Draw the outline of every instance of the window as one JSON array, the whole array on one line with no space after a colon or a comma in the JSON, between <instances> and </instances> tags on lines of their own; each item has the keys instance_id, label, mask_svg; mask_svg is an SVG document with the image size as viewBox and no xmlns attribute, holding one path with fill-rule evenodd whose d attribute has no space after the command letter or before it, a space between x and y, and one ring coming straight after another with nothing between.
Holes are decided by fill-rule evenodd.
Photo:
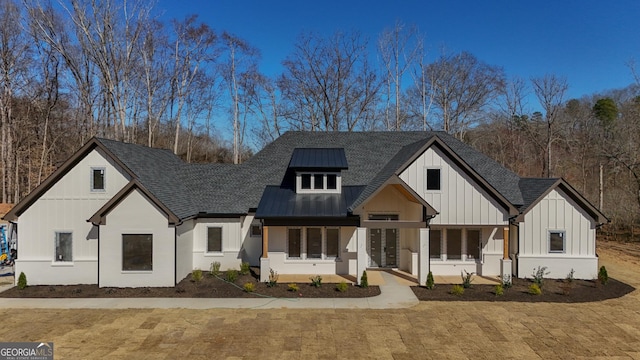
<instances>
[{"instance_id":1,"label":"window","mask_svg":"<svg viewBox=\"0 0 640 360\"><path fill-rule=\"evenodd\" d=\"M431 259L441 259L441 236L442 238L441 230L434 230L430 230L429 245L429 255Z\"/></svg>"},{"instance_id":2,"label":"window","mask_svg":"<svg viewBox=\"0 0 640 360\"><path fill-rule=\"evenodd\" d=\"M297 228L289 228L288 231L288 256L291 258L301 258L301 229Z\"/></svg>"},{"instance_id":3,"label":"window","mask_svg":"<svg viewBox=\"0 0 640 360\"><path fill-rule=\"evenodd\" d=\"M307 228L307 258L322 258L322 228Z\"/></svg>"},{"instance_id":4,"label":"window","mask_svg":"<svg viewBox=\"0 0 640 360\"><path fill-rule=\"evenodd\" d=\"M152 261L153 245L152 234L123 234L122 238L123 240L123 247L122 270L125 271L152 271Z\"/></svg>"},{"instance_id":5,"label":"window","mask_svg":"<svg viewBox=\"0 0 640 360\"><path fill-rule=\"evenodd\" d=\"M368 218L370 219L368 220L381 221L395 221L399 220L399 215L397 214L369 214Z\"/></svg>"},{"instance_id":6,"label":"window","mask_svg":"<svg viewBox=\"0 0 640 360\"><path fill-rule=\"evenodd\" d=\"M104 191L105 189L105 168L91 168L91 191Z\"/></svg>"},{"instance_id":7,"label":"window","mask_svg":"<svg viewBox=\"0 0 640 360\"><path fill-rule=\"evenodd\" d=\"M480 260L481 235L481 230L467 230L467 247L466 258L470 260Z\"/></svg>"},{"instance_id":8,"label":"window","mask_svg":"<svg viewBox=\"0 0 640 360\"><path fill-rule=\"evenodd\" d=\"M461 229L447 229L447 260L461 260L461 255L462 251L461 244L462 244Z\"/></svg>"},{"instance_id":9,"label":"window","mask_svg":"<svg viewBox=\"0 0 640 360\"><path fill-rule=\"evenodd\" d=\"M262 234L262 230L260 225L251 225L250 231L250 235L253 236L261 236Z\"/></svg>"},{"instance_id":10,"label":"window","mask_svg":"<svg viewBox=\"0 0 640 360\"><path fill-rule=\"evenodd\" d=\"M328 228L326 231L326 254L327 258L339 258L339 228Z\"/></svg>"},{"instance_id":11,"label":"window","mask_svg":"<svg viewBox=\"0 0 640 360\"><path fill-rule=\"evenodd\" d=\"M554 253L565 253L565 231L549 231L549 252Z\"/></svg>"},{"instance_id":12,"label":"window","mask_svg":"<svg viewBox=\"0 0 640 360\"><path fill-rule=\"evenodd\" d=\"M426 170L426 190L433 191L442 189L441 188L441 169L430 168Z\"/></svg>"},{"instance_id":13,"label":"window","mask_svg":"<svg viewBox=\"0 0 640 360\"><path fill-rule=\"evenodd\" d=\"M222 227L207 227L207 252L222 252Z\"/></svg>"},{"instance_id":14,"label":"window","mask_svg":"<svg viewBox=\"0 0 640 360\"><path fill-rule=\"evenodd\" d=\"M319 190L324 189L324 174L315 174L314 177L314 189Z\"/></svg>"},{"instance_id":15,"label":"window","mask_svg":"<svg viewBox=\"0 0 640 360\"><path fill-rule=\"evenodd\" d=\"M55 257L54 261L59 262L70 262L73 260L72 255L72 232L56 232L55 247Z\"/></svg>"},{"instance_id":16,"label":"window","mask_svg":"<svg viewBox=\"0 0 640 360\"><path fill-rule=\"evenodd\" d=\"M337 175L335 174L327 174L327 189L337 189Z\"/></svg>"},{"instance_id":17,"label":"window","mask_svg":"<svg viewBox=\"0 0 640 360\"><path fill-rule=\"evenodd\" d=\"M301 189L311 189L311 174L302 174L301 177Z\"/></svg>"}]
</instances>

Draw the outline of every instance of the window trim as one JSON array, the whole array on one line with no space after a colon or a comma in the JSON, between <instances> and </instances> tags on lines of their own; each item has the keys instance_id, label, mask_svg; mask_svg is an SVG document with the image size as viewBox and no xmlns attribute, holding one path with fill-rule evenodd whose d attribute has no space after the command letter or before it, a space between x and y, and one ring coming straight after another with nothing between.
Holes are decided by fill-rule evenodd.
<instances>
[{"instance_id":1,"label":"window trim","mask_svg":"<svg viewBox=\"0 0 640 360\"><path fill-rule=\"evenodd\" d=\"M208 254L221 254L224 252L224 248L223 233L224 231L222 226L207 226L206 228L205 245L205 253ZM220 250L209 250L209 229L213 229L214 228L219 228L220 230Z\"/></svg>"},{"instance_id":2,"label":"window trim","mask_svg":"<svg viewBox=\"0 0 640 360\"><path fill-rule=\"evenodd\" d=\"M313 193L341 193L342 182L341 181L341 173L332 171L322 172L305 171L301 172L296 172L296 193L306 194ZM332 189L328 189L328 175L335 175L336 179L335 183L336 187ZM308 188L302 186L302 180L303 176L310 176L310 187ZM317 175L318 176L322 176L322 188L316 188L315 185Z\"/></svg>"},{"instance_id":3,"label":"window trim","mask_svg":"<svg viewBox=\"0 0 640 360\"><path fill-rule=\"evenodd\" d=\"M549 229L547 238L548 242L547 244L548 246L548 253L553 254L565 254L566 252L566 230L554 229ZM552 250L551 249L551 234L553 233L557 233L561 234L562 240L562 251Z\"/></svg>"},{"instance_id":4,"label":"window trim","mask_svg":"<svg viewBox=\"0 0 640 360\"><path fill-rule=\"evenodd\" d=\"M153 237L153 233L139 233L132 232L128 233L121 233L121 273L149 273L153 272L153 268L154 248L153 249L154 242ZM141 235L146 235L150 236L151 240L151 269L124 269L124 248L125 236L134 235L140 236Z\"/></svg>"},{"instance_id":5,"label":"window trim","mask_svg":"<svg viewBox=\"0 0 640 360\"><path fill-rule=\"evenodd\" d=\"M91 173L90 177L91 177L89 185L91 192L106 192L107 190L107 168L103 166L92 166L91 169ZM94 186L94 177L95 173L98 169L102 171L102 189L96 189Z\"/></svg>"},{"instance_id":6,"label":"window trim","mask_svg":"<svg viewBox=\"0 0 640 360\"><path fill-rule=\"evenodd\" d=\"M436 192L441 192L442 190L442 167L436 166L426 166L424 172L424 186L425 192L433 193ZM428 181L429 177L428 174L429 170L438 170L439 172L439 180L438 189L429 189Z\"/></svg>"},{"instance_id":7,"label":"window trim","mask_svg":"<svg viewBox=\"0 0 640 360\"><path fill-rule=\"evenodd\" d=\"M59 230L61 231L55 231L54 246L53 263L56 264L72 264L74 260L73 247L74 249L73 242L73 231ZM71 259L69 260L58 260L57 248L57 244L59 240L59 235L61 234L69 234L71 238L71 255L70 253Z\"/></svg>"}]
</instances>

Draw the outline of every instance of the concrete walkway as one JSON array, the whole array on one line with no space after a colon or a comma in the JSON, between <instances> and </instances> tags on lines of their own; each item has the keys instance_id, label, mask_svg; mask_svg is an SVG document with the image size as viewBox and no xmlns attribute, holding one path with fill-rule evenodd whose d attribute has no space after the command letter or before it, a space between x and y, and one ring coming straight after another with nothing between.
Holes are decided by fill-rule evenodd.
<instances>
[{"instance_id":1,"label":"concrete walkway","mask_svg":"<svg viewBox=\"0 0 640 360\"><path fill-rule=\"evenodd\" d=\"M406 282L387 272L381 271L379 273L384 283L380 285L381 294L375 297L363 298L225 298L78 298L68 299L4 298L0 298L0 308L63 309L148 309L154 308L163 309L177 308L194 309L209 309L213 308L230 309L371 309L391 309L406 308L419 304L418 300ZM0 287L0 292L5 290L9 287Z\"/></svg>"}]
</instances>

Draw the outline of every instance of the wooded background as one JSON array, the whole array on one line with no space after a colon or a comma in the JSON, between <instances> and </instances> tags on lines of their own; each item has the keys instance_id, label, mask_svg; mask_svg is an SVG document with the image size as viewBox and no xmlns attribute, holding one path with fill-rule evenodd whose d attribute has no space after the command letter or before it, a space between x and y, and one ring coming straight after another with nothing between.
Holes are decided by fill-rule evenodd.
<instances>
[{"instance_id":1,"label":"wooded background","mask_svg":"<svg viewBox=\"0 0 640 360\"><path fill-rule=\"evenodd\" d=\"M148 1L80 0L54 2L2 0L0 4L0 94L2 203L15 203L33 189L93 135L172 150L187 162L240 162L287 130L324 131L355 131L444 130L461 139L524 177L564 177L612 220L606 231L619 236L629 236L640 221L640 80L629 62L629 87L567 100L568 81L559 74L535 74L529 79L507 77L500 66L485 63L468 52L450 53L443 49L435 60L427 61L424 38L417 28L399 22L382 31L377 39L369 39L354 31L343 31L326 38L314 33L300 33L291 53L282 60L283 73L270 77L260 72L260 47L269 44L251 44L231 33L215 30L194 16L161 23ZM527 100L535 99L533 110Z\"/></svg>"}]
</instances>

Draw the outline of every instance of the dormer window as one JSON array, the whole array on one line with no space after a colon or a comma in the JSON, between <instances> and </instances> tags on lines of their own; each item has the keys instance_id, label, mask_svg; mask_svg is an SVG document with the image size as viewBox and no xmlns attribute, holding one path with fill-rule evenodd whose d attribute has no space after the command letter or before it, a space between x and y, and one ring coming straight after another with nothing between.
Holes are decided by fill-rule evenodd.
<instances>
[{"instance_id":1,"label":"dormer window","mask_svg":"<svg viewBox=\"0 0 640 360\"><path fill-rule=\"evenodd\" d=\"M317 172L315 173L298 173L296 177L296 192L301 193L340 193L340 178L339 173L321 173Z\"/></svg>"}]
</instances>

